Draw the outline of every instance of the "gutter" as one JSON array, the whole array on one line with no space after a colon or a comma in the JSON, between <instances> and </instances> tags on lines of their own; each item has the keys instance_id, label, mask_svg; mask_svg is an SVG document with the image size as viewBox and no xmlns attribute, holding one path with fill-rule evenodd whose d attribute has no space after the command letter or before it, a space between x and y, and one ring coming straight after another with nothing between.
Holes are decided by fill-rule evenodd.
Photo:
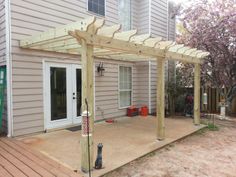
<instances>
[{"instance_id":1,"label":"gutter","mask_svg":"<svg viewBox=\"0 0 236 177\"><path fill-rule=\"evenodd\" d=\"M148 72L149 77L148 82L148 101L149 107L148 105L149 109L149 113L150 115L152 111L151 108L151 77L152 79L151 70L151 62L150 60L148 64L150 65L148 65L149 71L148 70L149 74Z\"/></svg>"},{"instance_id":2,"label":"gutter","mask_svg":"<svg viewBox=\"0 0 236 177\"><path fill-rule=\"evenodd\" d=\"M12 132L13 127L13 123L12 108L12 57L11 52L12 54L11 37L11 4L10 0L5 0L5 21L6 39L6 55L5 53L6 58L6 62L7 78L7 116L8 122L7 120L8 126L7 125L8 132L7 136L10 137L14 136L13 135L13 130Z\"/></svg>"}]
</instances>

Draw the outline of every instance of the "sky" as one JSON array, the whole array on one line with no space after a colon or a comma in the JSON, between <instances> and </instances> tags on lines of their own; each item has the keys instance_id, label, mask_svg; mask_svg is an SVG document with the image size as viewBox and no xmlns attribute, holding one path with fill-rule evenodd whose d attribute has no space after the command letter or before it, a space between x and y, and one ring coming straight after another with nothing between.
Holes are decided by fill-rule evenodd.
<instances>
[{"instance_id":1,"label":"sky","mask_svg":"<svg viewBox=\"0 0 236 177\"><path fill-rule=\"evenodd\" d=\"M168 0L175 3L176 5L181 4L184 7L189 5L189 3L191 0ZM193 1L193 0L192 0Z\"/></svg>"},{"instance_id":2,"label":"sky","mask_svg":"<svg viewBox=\"0 0 236 177\"><path fill-rule=\"evenodd\" d=\"M177 4L180 3L186 3L190 0L168 0L174 2Z\"/></svg>"},{"instance_id":3,"label":"sky","mask_svg":"<svg viewBox=\"0 0 236 177\"><path fill-rule=\"evenodd\" d=\"M188 2L188 0L169 0L176 3L184 3Z\"/></svg>"}]
</instances>

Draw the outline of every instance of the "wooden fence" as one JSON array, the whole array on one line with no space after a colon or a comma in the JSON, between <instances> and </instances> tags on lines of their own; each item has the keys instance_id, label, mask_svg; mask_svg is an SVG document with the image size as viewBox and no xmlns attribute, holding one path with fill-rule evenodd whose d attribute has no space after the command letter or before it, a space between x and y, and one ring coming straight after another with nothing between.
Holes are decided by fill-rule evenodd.
<instances>
[{"instance_id":1,"label":"wooden fence","mask_svg":"<svg viewBox=\"0 0 236 177\"><path fill-rule=\"evenodd\" d=\"M207 93L208 101L207 107L207 111L209 111L213 113L219 113L220 111L219 102L220 104L220 102L223 98L223 97L218 91L216 88L212 88L208 87L209 88L201 88L201 110L205 111L205 105L204 107L202 100L204 92L205 93ZM232 109L232 113L236 114L236 99L233 100ZM225 95L228 91L228 90L226 87L224 90Z\"/></svg>"}]
</instances>

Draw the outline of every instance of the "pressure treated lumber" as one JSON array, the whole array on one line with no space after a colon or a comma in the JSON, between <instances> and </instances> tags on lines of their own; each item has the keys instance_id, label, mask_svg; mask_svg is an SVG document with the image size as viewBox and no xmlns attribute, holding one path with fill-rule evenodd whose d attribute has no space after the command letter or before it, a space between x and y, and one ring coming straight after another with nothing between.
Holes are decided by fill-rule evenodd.
<instances>
[{"instance_id":1,"label":"pressure treated lumber","mask_svg":"<svg viewBox=\"0 0 236 177\"><path fill-rule=\"evenodd\" d=\"M92 45L96 48L111 50L111 53L108 50L109 56L116 55L117 52L122 53L131 53L129 54L144 56L146 61L152 58L164 57L170 60L179 61L187 63L202 63L202 58L206 57L210 53L195 49L191 49L187 47L182 44L177 44L173 41L165 41L160 37L153 38L150 34L145 34L137 35L137 30L124 31L120 31L121 27L120 23L112 26L105 26L105 19L99 19L95 17L88 17L90 18L79 20L81 21L76 22L49 30L45 32L41 33L20 41L20 46L24 48L56 52L79 55L81 55L81 47L74 39L78 41L82 39L86 40L88 45ZM110 59L117 60L117 57L111 57ZM123 61L124 57L121 57ZM93 54L96 56L96 53ZM133 60L133 57L130 59Z\"/></svg>"},{"instance_id":2,"label":"pressure treated lumber","mask_svg":"<svg viewBox=\"0 0 236 177\"><path fill-rule=\"evenodd\" d=\"M27 47L39 45L43 43L50 43L50 41L61 39L66 38L64 37L69 37L68 32L68 31L77 29L78 30L86 31L88 26L96 21L96 18L94 16L84 19L62 26L46 31L38 35L33 36L29 38L21 40L20 42L20 46L24 48L29 48Z\"/></svg>"},{"instance_id":3,"label":"pressure treated lumber","mask_svg":"<svg viewBox=\"0 0 236 177\"><path fill-rule=\"evenodd\" d=\"M195 64L194 67L194 123L195 125L199 125L200 123L200 64Z\"/></svg>"},{"instance_id":4,"label":"pressure treated lumber","mask_svg":"<svg viewBox=\"0 0 236 177\"><path fill-rule=\"evenodd\" d=\"M89 163L88 158L89 160L88 151L88 143L89 143L90 149L90 169L92 169L93 165L93 153L94 149L93 144L93 140L94 120L94 70L94 65L93 50L93 46L87 44L85 40L81 40L82 51L81 55L82 69L82 111L86 111L86 108L85 99L87 99L89 107L89 113L92 115L89 117L90 135L89 142L87 136L81 136L81 142L80 140L81 148L81 169L84 173L89 171ZM82 132L84 132L83 127L82 125Z\"/></svg>"},{"instance_id":5,"label":"pressure treated lumber","mask_svg":"<svg viewBox=\"0 0 236 177\"><path fill-rule=\"evenodd\" d=\"M160 140L164 140L165 136L165 121L164 123L165 115L165 79L164 81L165 75L165 58L158 58L157 61L157 84L156 97L156 101L157 127L157 139Z\"/></svg>"}]
</instances>

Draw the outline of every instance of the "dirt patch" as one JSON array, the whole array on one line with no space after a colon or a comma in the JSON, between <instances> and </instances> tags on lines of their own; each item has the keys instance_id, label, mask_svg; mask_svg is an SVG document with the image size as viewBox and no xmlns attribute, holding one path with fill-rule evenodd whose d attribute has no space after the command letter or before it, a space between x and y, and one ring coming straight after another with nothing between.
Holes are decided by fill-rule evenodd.
<instances>
[{"instance_id":1,"label":"dirt patch","mask_svg":"<svg viewBox=\"0 0 236 177\"><path fill-rule=\"evenodd\" d=\"M195 176L204 177L236 177L236 121L225 122L217 121L217 125L220 127L219 131L201 131L196 134L185 139L181 141L171 145L159 151L157 151L143 158L129 164L109 174L105 175L107 177L175 177L197 177Z\"/></svg>"}]
</instances>

